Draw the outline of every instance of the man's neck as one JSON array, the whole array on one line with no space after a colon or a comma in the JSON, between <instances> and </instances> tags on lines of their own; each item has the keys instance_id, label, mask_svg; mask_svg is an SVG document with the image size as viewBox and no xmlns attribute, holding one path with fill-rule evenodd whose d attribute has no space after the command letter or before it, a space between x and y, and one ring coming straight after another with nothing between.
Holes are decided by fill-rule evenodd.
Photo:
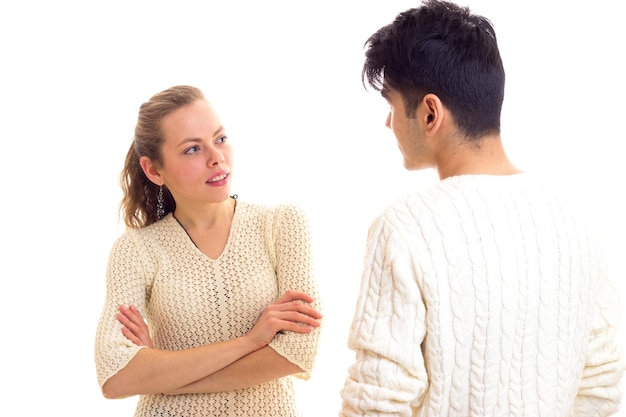
<instances>
[{"instance_id":1,"label":"man's neck","mask_svg":"<svg viewBox=\"0 0 626 417\"><path fill-rule=\"evenodd\" d=\"M437 166L438 175L441 180L454 176L465 175L511 175L523 172L513 165L507 156L499 136L490 136L482 139L478 145L464 143L453 150L448 149L439 160Z\"/></svg>"}]
</instances>

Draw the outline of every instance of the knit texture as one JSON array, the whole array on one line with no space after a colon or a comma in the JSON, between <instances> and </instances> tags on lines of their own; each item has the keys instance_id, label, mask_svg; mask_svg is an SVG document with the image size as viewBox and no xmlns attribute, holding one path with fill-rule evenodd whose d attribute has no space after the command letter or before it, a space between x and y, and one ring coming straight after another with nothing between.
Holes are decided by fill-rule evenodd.
<instances>
[{"instance_id":1,"label":"knit texture","mask_svg":"<svg viewBox=\"0 0 626 417\"><path fill-rule=\"evenodd\" d=\"M141 348L126 339L121 332L121 324L114 318L119 304L134 304L148 321L155 348L167 350L180 350L244 336L257 321L265 307L289 289L304 291L318 300L318 294L313 272L309 223L304 213L293 205L285 204L272 207L257 205L238 200L226 247L218 259L210 259L197 248L177 221L171 214L154 224L139 230L127 230L113 245L108 264L106 298L96 337L95 357L98 379L100 386L127 364ZM135 417L246 416L299 416L290 376L278 380L242 390L212 394L176 395L148 395L140 397ZM309 334L286 333L277 335L269 345L278 353L308 372L312 369L319 343L319 329ZM317 300L312 306L319 309Z\"/></svg>"},{"instance_id":2,"label":"knit texture","mask_svg":"<svg viewBox=\"0 0 626 417\"><path fill-rule=\"evenodd\" d=\"M620 380L624 369L622 355L615 343L615 327L619 318L617 293L607 276L606 265L596 247L593 229L575 204L571 204L558 189L545 185L528 174L508 176L462 176L446 179L432 187L397 201L372 223L369 233L361 286L348 344L357 354L342 391L342 416L523 416L527 417L607 416L617 412L621 398Z\"/></svg>"}]
</instances>

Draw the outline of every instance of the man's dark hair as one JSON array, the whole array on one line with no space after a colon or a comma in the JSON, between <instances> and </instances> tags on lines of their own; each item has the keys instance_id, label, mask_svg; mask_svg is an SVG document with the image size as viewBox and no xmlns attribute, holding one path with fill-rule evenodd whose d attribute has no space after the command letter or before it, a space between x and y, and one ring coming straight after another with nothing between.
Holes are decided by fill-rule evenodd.
<instances>
[{"instance_id":1,"label":"man's dark hair","mask_svg":"<svg viewBox=\"0 0 626 417\"><path fill-rule=\"evenodd\" d=\"M468 8L444 1L426 0L420 7L407 10L399 14L392 23L381 28L366 41L366 56L362 73L362 80L378 91L389 89L397 91L402 95L407 111L407 116L412 117L417 106L426 94L435 94L450 111L461 133L469 139L500 132L500 119L504 92L505 74L497 43L496 35L491 22L484 17L472 14Z\"/></svg>"}]
</instances>

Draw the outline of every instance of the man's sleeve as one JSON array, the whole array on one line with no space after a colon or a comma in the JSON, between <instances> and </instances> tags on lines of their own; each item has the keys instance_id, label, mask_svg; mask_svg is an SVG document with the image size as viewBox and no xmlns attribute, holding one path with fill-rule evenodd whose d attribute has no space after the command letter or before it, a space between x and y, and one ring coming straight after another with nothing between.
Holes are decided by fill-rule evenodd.
<instances>
[{"instance_id":1,"label":"man's sleeve","mask_svg":"<svg viewBox=\"0 0 626 417\"><path fill-rule=\"evenodd\" d=\"M382 416L386 415L412 416L412 409L419 406L427 389L428 383L421 347L426 328L426 312L421 292L417 284L416 269L400 234L382 217L374 222L370 228L359 296L349 336L349 347L356 352L356 361L348 370L348 376L341 394L343 402L340 416Z\"/></svg>"},{"instance_id":2,"label":"man's sleeve","mask_svg":"<svg viewBox=\"0 0 626 417\"><path fill-rule=\"evenodd\" d=\"M604 264L599 277L592 285L593 297L594 302L591 309L591 327L582 378L574 405L572 415L577 417L581 416L598 417L610 416L616 414L619 410L622 396L621 381L625 366L623 353L615 340L620 319L620 308L618 292L609 278Z\"/></svg>"}]
</instances>

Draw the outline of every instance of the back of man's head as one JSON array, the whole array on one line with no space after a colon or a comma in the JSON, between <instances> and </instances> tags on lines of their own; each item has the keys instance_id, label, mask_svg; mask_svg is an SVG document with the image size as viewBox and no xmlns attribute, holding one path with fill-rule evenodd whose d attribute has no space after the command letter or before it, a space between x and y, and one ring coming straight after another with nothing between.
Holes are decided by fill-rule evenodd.
<instances>
[{"instance_id":1,"label":"back of man's head","mask_svg":"<svg viewBox=\"0 0 626 417\"><path fill-rule=\"evenodd\" d=\"M366 42L366 58L362 72L363 81L378 91L384 86L402 93L407 109L407 116L411 117L422 98L429 93L436 94L452 114L461 133L470 139L499 133L501 111L504 94L505 74L497 43L495 32L491 23L487 18L470 13L469 8L443 1L427 0L419 7L408 10L399 14L392 23L378 30Z\"/></svg>"}]
</instances>

